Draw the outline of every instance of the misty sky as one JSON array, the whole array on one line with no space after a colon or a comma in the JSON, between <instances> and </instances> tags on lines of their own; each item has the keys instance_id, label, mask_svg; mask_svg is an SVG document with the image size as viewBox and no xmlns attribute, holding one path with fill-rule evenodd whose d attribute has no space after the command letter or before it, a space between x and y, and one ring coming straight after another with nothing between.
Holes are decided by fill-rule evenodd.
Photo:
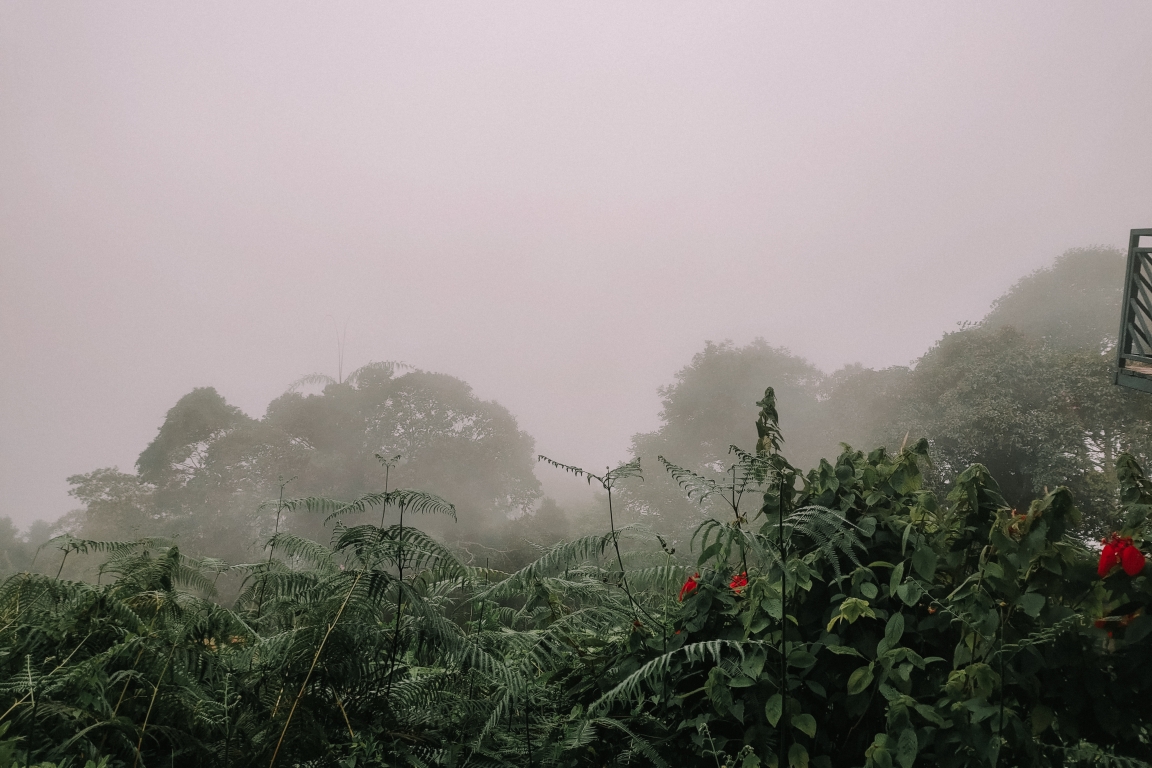
<instances>
[{"instance_id":1,"label":"misty sky","mask_svg":"<svg viewBox=\"0 0 1152 768\"><path fill-rule=\"evenodd\" d=\"M710 339L745 343L760 335L831 370L856 360L872 367L908 363L959 321L977 319L1009 284L1073 246L1125 243L1129 228L1152 226L1152 3L465 3L77 3L0 0L0 514L23 524L70 510L65 476L115 464L128 472L177 398L207 384L254 417L302 373L337 373L332 316L347 327L345 372L371 360L395 360L461 377L482 397L507 405L544 453L594 467L624 456L631 434L657 426L658 389Z\"/></svg>"}]
</instances>

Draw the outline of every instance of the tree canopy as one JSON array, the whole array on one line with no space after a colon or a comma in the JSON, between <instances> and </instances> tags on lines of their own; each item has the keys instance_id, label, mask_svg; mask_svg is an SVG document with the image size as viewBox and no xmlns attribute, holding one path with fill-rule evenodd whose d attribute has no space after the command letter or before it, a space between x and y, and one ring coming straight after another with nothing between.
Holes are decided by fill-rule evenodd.
<instances>
[{"instance_id":1,"label":"tree canopy","mask_svg":"<svg viewBox=\"0 0 1152 768\"><path fill-rule=\"evenodd\" d=\"M1049 267L1037 270L1019 281L995 302L980 324L989 328L1012 327L1023 334L1038 338L1053 346L1097 352L1115 347L1123 295L1125 253L1113 248L1093 247L1068 250Z\"/></svg>"},{"instance_id":2,"label":"tree canopy","mask_svg":"<svg viewBox=\"0 0 1152 768\"><path fill-rule=\"evenodd\" d=\"M747 429L737 417L747 419L757 381L776 381L787 433L794 436L786 449L804 463L835 453L837 442L898 449L909 440L927 437L936 466L925 478L936 487L974 462L990 467L1010 503L1020 505L1046 488L1069 486L1084 514L1083 535L1098 535L1114 523L1119 510L1115 458L1124 451L1146 462L1152 452L1152 398L1112 386L1110 344L1114 344L1122 294L1123 254L1113 249L1089 248L1068 251L1051 265L1022 279L996 301L984 319L945 336L910 366L873 370L854 364L828 375L787 351L758 340L744 347L709 343L661 394L663 424L654 432L634 436L631 451L651 463L659 455L702 474L725 468L728 445L740 442ZM623 494L634 513L657 513L669 520L687 521L702 513L686 506L666 479L656 479Z\"/></svg>"},{"instance_id":3,"label":"tree canopy","mask_svg":"<svg viewBox=\"0 0 1152 768\"><path fill-rule=\"evenodd\" d=\"M384 472L374 455L401 457L390 471L393 487L419 487L455 499L465 522L458 526L429 520L429 527L450 539L471 536L486 526L534 506L541 492L534 470L533 439L519 429L513 416L499 404L478 399L467 384L450 376L413 370L396 376L391 365L370 365L341 383L331 382L317 395L292 390L271 402L263 419L252 419L228 403L212 388L198 388L181 398L168 413L155 438L141 453L134 476L108 468L68 478L84 508L71 521L76 533L86 537L167 536L191 553L211 554L237 563L254 559L278 522L277 508L265 502L279 498L283 482L287 496L326 496L349 499L376 487ZM303 513L282 518L287 526L306 536L322 532L322 521Z\"/></svg>"},{"instance_id":4,"label":"tree canopy","mask_svg":"<svg viewBox=\"0 0 1152 768\"><path fill-rule=\"evenodd\" d=\"M825 375L808 361L759 339L746 346L708 342L689 364L676 373L674 383L660 389L662 425L657 431L633 436L631 451L655 469L660 455L680 465L703 471L718 471L730 464L729 446L748 442L756 412L755 403L763 389L763 381L774 381L784 420L782 426L795 436L788 449L807 462L819 457L821 435L809 428L820 419L819 387ZM661 472L650 471L643 485L631 485L622 490L622 497L635 519L659 520L662 529L686 533L692 531L701 514L694 504L684 499L675 483Z\"/></svg>"}]
</instances>

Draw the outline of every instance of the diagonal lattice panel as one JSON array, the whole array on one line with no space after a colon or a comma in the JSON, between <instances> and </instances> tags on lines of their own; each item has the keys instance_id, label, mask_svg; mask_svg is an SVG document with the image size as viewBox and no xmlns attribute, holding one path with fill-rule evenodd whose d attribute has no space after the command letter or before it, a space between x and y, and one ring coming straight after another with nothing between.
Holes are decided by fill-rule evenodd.
<instances>
[{"instance_id":1,"label":"diagonal lattice panel","mask_svg":"<svg viewBox=\"0 0 1152 768\"><path fill-rule=\"evenodd\" d=\"M1117 350L1117 369L1114 382L1126 386L1152 392L1152 229L1131 230L1124 290L1122 314Z\"/></svg>"},{"instance_id":2,"label":"diagonal lattice panel","mask_svg":"<svg viewBox=\"0 0 1152 768\"><path fill-rule=\"evenodd\" d=\"M1152 259L1148 254L1137 253L1135 267L1133 273L1128 330L1132 347L1130 353L1147 357L1152 351L1152 332L1149 327L1152 323L1152 287L1149 283L1148 275Z\"/></svg>"}]
</instances>

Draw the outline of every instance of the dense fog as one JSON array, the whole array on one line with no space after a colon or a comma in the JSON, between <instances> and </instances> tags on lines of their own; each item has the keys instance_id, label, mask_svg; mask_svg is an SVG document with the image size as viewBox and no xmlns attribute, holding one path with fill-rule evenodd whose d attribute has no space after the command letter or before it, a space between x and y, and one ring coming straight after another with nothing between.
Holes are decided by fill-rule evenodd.
<instances>
[{"instance_id":1,"label":"dense fog","mask_svg":"<svg viewBox=\"0 0 1152 768\"><path fill-rule=\"evenodd\" d=\"M269 4L156 7L7 3L0 13L0 410L0 514L22 529L77 509L65 478L112 465L129 474L173 404L196 387L209 387L254 419L301 376L316 371L338 378L337 337L344 337L344 374L373 361L397 361L466 381L480 400L500 402L543 452L581 465L624 460L634 435L661 427L659 390L710 341L744 347L758 339L808 360L825 375L853 363L880 369L916 360L958 322L979 320L1010 284L1076 246L1122 247L1127 230L1148 223L1152 150L1142 112L1152 92L1152 71L1139 53L1150 12L1142 3L852 7L739 4L720 9L661 4L444 8L349 5L337 12ZM576 490L537 471L553 495Z\"/></svg>"},{"instance_id":2,"label":"dense fog","mask_svg":"<svg viewBox=\"0 0 1152 768\"><path fill-rule=\"evenodd\" d=\"M890 3L139 3L0 0L0 768L278 768L626 768L1152 767L1152 394L1112 383L1152 386L1152 228L1152 168L1148 2Z\"/></svg>"},{"instance_id":3,"label":"dense fog","mask_svg":"<svg viewBox=\"0 0 1152 768\"><path fill-rule=\"evenodd\" d=\"M750 450L756 441L755 417L766 386L774 387L786 457L798 468L813 468L849 447L866 452L883 446L893 453L924 438L930 450L925 468L928 485L944 497L953 478L975 462L989 467L1009 504L1021 508L1053 488L1068 486L1084 515L1080 536L1100 536L1118 523L1115 458L1124 451L1144 462L1152 449L1152 397L1112 385L1116 321L1120 313L1125 253L1099 247L1073 249L1010 287L980 321L947 333L910 365L877 369L852 364L827 375L808 360L759 338L746 345L709 341L659 390L662 406L657 429L633 435L628 458L640 460L642 476L621 484L614 513L621 524L643 524L686 552L694 528L712 512L678 488L669 464L712 477L733 463L730 445ZM67 478L78 510L18 535L10 519L0 565L9 571L31 567L37 546L56 534L104 542L155 537L179 543L185 553L237 563L259 560L271 535L280 530L323 541L330 521L314 513L282 510L280 500L309 497L350 500L386 487L428 490L456 505L455 517L413 521L454 548L468 561L512 570L530 561L540 547L603 528L605 500L583 481L537 460L542 447L499 402L480 400L466 381L381 360L337 377L315 374L302 377L258 415L245 414L211 387L196 387L175 402L130 471L100 467ZM71 574L81 578L93 565L74 558ZM569 456L548 457L567 465Z\"/></svg>"},{"instance_id":4,"label":"dense fog","mask_svg":"<svg viewBox=\"0 0 1152 768\"><path fill-rule=\"evenodd\" d=\"M864 451L928 439L938 483L976 461L991 467L1014 505L1047 488L1067 484L1093 512L1091 534L1115 511L1111 459L1123 449L1144 455L1143 399L1108 387L1107 364L1118 316L1124 235L1149 211L1152 148L1132 109L1152 92L1152 74L1124 50L1148 10L1135 5L1034 15L1020 8L791 9L741 6L705 13L684 7L478 10L349 8L341 15L261 6L146 9L9 5L3 11L3 168L3 414L0 508L6 571L29 565L38 545L61 533L99 541L166 536L190 552L238 563L258 557L278 520L297 534L324 538L322 523L268 506L279 495L351 498L380 487L383 457L399 456L393 481L439 494L458 506L457 520L423 523L469 556L520 562L537 545L599 526L603 501L585 481L537 462L537 454L590 469L640 457L645 479L621 487L621 516L681 540L705 511L684 500L659 458L699 471L724 469L730 444L747 446L763 389L776 388L788 455L802 468L835 458L843 442Z\"/></svg>"}]
</instances>

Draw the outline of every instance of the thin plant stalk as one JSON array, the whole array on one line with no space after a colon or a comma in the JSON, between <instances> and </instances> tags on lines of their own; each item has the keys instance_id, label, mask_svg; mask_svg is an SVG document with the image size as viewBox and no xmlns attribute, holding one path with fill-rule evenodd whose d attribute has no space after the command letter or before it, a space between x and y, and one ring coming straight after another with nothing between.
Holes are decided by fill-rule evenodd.
<instances>
[{"instance_id":1,"label":"thin plant stalk","mask_svg":"<svg viewBox=\"0 0 1152 768\"><path fill-rule=\"evenodd\" d=\"M142 744L143 740L159 689L178 643L173 643L170 652L154 686L153 693L141 729L136 751L133 767L134 768L138 765L140 759Z\"/></svg>"},{"instance_id":2,"label":"thin plant stalk","mask_svg":"<svg viewBox=\"0 0 1152 768\"><path fill-rule=\"evenodd\" d=\"M386 692L386 700L391 707L390 693L392 686L399 645L402 609L403 577L403 553L402 549L403 533L403 506L400 506L400 517L397 552L397 563L398 573L396 619L394 629Z\"/></svg>"},{"instance_id":3,"label":"thin plant stalk","mask_svg":"<svg viewBox=\"0 0 1152 768\"><path fill-rule=\"evenodd\" d=\"M332 622L329 626L319 646L316 651L310 667L290 710L269 764L269 768L274 765L283 742L298 705L304 694L311 676L316 667L327 640L340 619L357 585L363 574L362 570L358 574Z\"/></svg>"},{"instance_id":4,"label":"thin plant stalk","mask_svg":"<svg viewBox=\"0 0 1152 768\"><path fill-rule=\"evenodd\" d=\"M256 613L258 619L262 609L262 605L268 574L267 570L270 566L274 555L275 545L275 538L278 533L278 529L283 507L284 491L286 486L294 477L286 481L283 480L281 475L282 481L279 486L279 497L274 528L274 533L264 578L261 582L260 589L260 595L257 602Z\"/></svg>"},{"instance_id":5,"label":"thin plant stalk","mask_svg":"<svg viewBox=\"0 0 1152 768\"><path fill-rule=\"evenodd\" d=\"M786 556L784 540L784 512L783 505L784 479L781 475L778 490L778 503L779 518L778 522L779 546L781 565L781 611L780 682L782 702L786 708L787 700L787 666L786 623L787 619L786 606ZM787 732L787 728L780 728L779 733L779 766L785 766L785 744ZM782 712L782 719L786 716L786 712Z\"/></svg>"},{"instance_id":6,"label":"thin plant stalk","mask_svg":"<svg viewBox=\"0 0 1152 768\"><path fill-rule=\"evenodd\" d=\"M60 577L63 568L71 549L69 546L64 549L64 555L55 578L58 580Z\"/></svg>"},{"instance_id":7,"label":"thin plant stalk","mask_svg":"<svg viewBox=\"0 0 1152 768\"><path fill-rule=\"evenodd\" d=\"M385 479L385 496L386 498L389 490L390 463L385 463L386 476ZM382 505L382 509L380 525L381 529L383 529L387 507L387 503Z\"/></svg>"},{"instance_id":8,"label":"thin plant stalk","mask_svg":"<svg viewBox=\"0 0 1152 768\"><path fill-rule=\"evenodd\" d=\"M344 706L337 692L333 690L334 699L342 715L349 732L351 738L355 739L356 735L352 727Z\"/></svg>"},{"instance_id":9,"label":"thin plant stalk","mask_svg":"<svg viewBox=\"0 0 1152 768\"><path fill-rule=\"evenodd\" d=\"M633 596L627 582L626 574L618 544L618 537L615 530L612 496L611 470L607 468L603 487L607 489L610 520L610 528L613 544L621 574L621 585L633 606L645 615L651 622L656 623L655 619L645 610ZM667 635L665 630L664 635L664 643L666 649Z\"/></svg>"},{"instance_id":10,"label":"thin plant stalk","mask_svg":"<svg viewBox=\"0 0 1152 768\"><path fill-rule=\"evenodd\" d=\"M532 758L530 736L529 711L529 693L526 687L525 692L525 740L528 768L532 768Z\"/></svg>"},{"instance_id":11,"label":"thin plant stalk","mask_svg":"<svg viewBox=\"0 0 1152 768\"><path fill-rule=\"evenodd\" d=\"M743 568L743 573L747 578L748 568L746 554L746 550L743 539L741 524L741 519L739 513L739 499L736 489L736 467L734 464L731 469L732 475L732 479L731 494L732 492L731 504L735 520L736 530L741 533L740 541L741 557Z\"/></svg>"}]
</instances>

